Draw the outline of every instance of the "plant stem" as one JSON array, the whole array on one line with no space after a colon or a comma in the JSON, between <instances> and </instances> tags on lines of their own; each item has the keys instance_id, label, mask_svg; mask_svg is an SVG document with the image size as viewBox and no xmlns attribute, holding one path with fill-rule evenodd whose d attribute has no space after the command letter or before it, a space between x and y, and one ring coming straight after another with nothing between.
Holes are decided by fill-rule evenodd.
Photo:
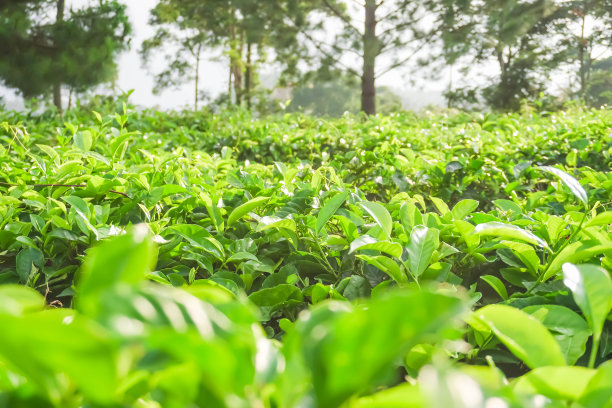
<instances>
[{"instance_id":1,"label":"plant stem","mask_svg":"<svg viewBox=\"0 0 612 408\"><path fill-rule=\"evenodd\" d=\"M599 347L600 340L600 336L594 336L593 338L593 342L591 350L590 358L589 359L588 368L594 368L596 358Z\"/></svg>"},{"instance_id":2,"label":"plant stem","mask_svg":"<svg viewBox=\"0 0 612 408\"><path fill-rule=\"evenodd\" d=\"M398 258L404 267L408 276L412 277L418 288L419 287L420 289L420 285L416 276L412 275L409 271L410 271L408 266L405 262L405 261L400 258Z\"/></svg>"},{"instance_id":3,"label":"plant stem","mask_svg":"<svg viewBox=\"0 0 612 408\"><path fill-rule=\"evenodd\" d=\"M310 229L310 234L312 238L315 243L319 253L322 258L325 262L327 268L329 272L333 275L337 277L338 275L334 269L329 262L326 255L323 250L319 242L319 241L312 231Z\"/></svg>"},{"instance_id":4,"label":"plant stem","mask_svg":"<svg viewBox=\"0 0 612 408\"><path fill-rule=\"evenodd\" d=\"M540 275L536 281L535 285L530 288L525 294L529 294L537 287L542 283L543 283L543 279L555 258L559 255L566 246L569 245L580 231L588 215L588 211L585 211L581 220L578 226L572 233L559 249L554 253L548 261L545 269Z\"/></svg>"}]
</instances>

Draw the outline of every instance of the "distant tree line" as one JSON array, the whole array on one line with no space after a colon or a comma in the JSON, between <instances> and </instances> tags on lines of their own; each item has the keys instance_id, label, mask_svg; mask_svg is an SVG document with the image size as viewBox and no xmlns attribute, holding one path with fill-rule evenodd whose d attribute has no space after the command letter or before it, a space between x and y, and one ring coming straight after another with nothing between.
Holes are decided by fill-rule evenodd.
<instances>
[{"instance_id":1,"label":"distant tree line","mask_svg":"<svg viewBox=\"0 0 612 408\"><path fill-rule=\"evenodd\" d=\"M160 56L168 62L164 70L155 73L155 91L192 82L194 110L201 107L206 82L200 75L202 59L219 52L227 62L227 90L223 102L252 109L262 93L259 74L264 63L282 70L277 86L295 89L294 95L312 106L313 90L355 98L354 87L360 89L357 109L369 114L377 113L377 101L395 107L386 90L382 99L377 97L377 80L388 72L400 69L417 79L423 72L438 78L451 71L445 96L449 106L464 107L483 103L496 110L517 110L523 100L534 99L549 89L555 78L563 77L566 83L556 85L565 90L567 98L581 99L593 107L612 102L612 0L240 0L159 0L151 12L149 23L156 29L154 35L143 43L140 51L145 65ZM66 10L65 0L3 0L0 5L0 78L6 86L17 89L26 97L50 94L58 110L62 109L62 90L80 91L111 80L116 76L116 56L129 46L130 25L125 13L125 6L116 1L99 0L93 5L75 10ZM475 81L470 79L492 68L495 73ZM333 97L324 104L334 105Z\"/></svg>"}]
</instances>

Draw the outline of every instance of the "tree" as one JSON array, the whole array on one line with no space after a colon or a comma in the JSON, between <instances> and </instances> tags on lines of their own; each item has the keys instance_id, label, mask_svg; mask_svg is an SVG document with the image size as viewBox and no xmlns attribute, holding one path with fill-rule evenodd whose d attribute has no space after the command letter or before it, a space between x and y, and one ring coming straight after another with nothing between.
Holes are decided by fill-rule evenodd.
<instances>
[{"instance_id":1,"label":"tree","mask_svg":"<svg viewBox=\"0 0 612 408\"><path fill-rule=\"evenodd\" d=\"M564 60L554 47L555 24L565 16L565 10L557 6L550 0L521 1L517 0L485 0L481 1L459 0L447 4L445 15L448 29L444 33L444 56L447 63L454 64L462 57L468 57L468 66L477 66L484 63L495 63L499 70L497 76L489 78L490 83L482 90L481 94L489 105L500 110L518 109L522 99L534 97L544 90L544 84L551 70ZM469 89L464 93L473 97L473 93ZM457 95L453 91L448 95Z\"/></svg>"},{"instance_id":2,"label":"tree","mask_svg":"<svg viewBox=\"0 0 612 408\"><path fill-rule=\"evenodd\" d=\"M594 62L591 68L592 73L590 77L585 97L586 102L591 106L598 108L605 105L612 106L612 58L609 58Z\"/></svg>"},{"instance_id":3,"label":"tree","mask_svg":"<svg viewBox=\"0 0 612 408\"><path fill-rule=\"evenodd\" d=\"M198 9L200 5L194 1L171 1L160 1L151 11L150 24L158 27L153 37L143 42L141 52L144 64L150 64L154 50L159 57L159 52L163 51L163 58L170 61L166 69L155 75L154 94L165 88L178 86L189 80L194 80L194 110L198 110L198 105L200 98L200 65L203 49L208 46L215 45L219 41L208 35L208 21L199 19ZM189 18L183 18L186 14Z\"/></svg>"},{"instance_id":4,"label":"tree","mask_svg":"<svg viewBox=\"0 0 612 408\"><path fill-rule=\"evenodd\" d=\"M18 89L26 98L47 94L52 89L54 102L60 114L62 110L61 85L64 84L78 91L113 79L116 75L116 66L115 59L118 53L128 47L128 37L131 28L126 15L124 6L115 1L101 1L95 6L72 10L66 16L64 0L9 0L0 4L0 78L7 87ZM49 16L56 16L52 21Z\"/></svg>"},{"instance_id":5,"label":"tree","mask_svg":"<svg viewBox=\"0 0 612 408\"><path fill-rule=\"evenodd\" d=\"M385 74L406 64L423 52L428 45L433 45L442 31L442 21L438 19L441 1L417 0L365 0L361 1L321 0L302 1L298 0L287 0L279 3L279 8L285 12L285 18L289 25L297 28L314 53L322 67L331 65L357 77L361 83L361 110L368 114L376 114L376 80ZM334 24L342 28L331 36L331 41L322 39L329 36ZM383 66L380 62L385 56L387 60ZM329 24L332 18L336 23Z\"/></svg>"},{"instance_id":6,"label":"tree","mask_svg":"<svg viewBox=\"0 0 612 408\"><path fill-rule=\"evenodd\" d=\"M220 49L228 59L228 94L235 104L240 105L244 102L250 109L253 88L256 84L257 65L267 59L266 50L282 43L285 51L291 47L293 35L283 27L276 2L269 0L160 0L151 13L151 24L158 27L157 33L143 44L142 54L146 63L152 50L163 48L179 51L171 57L171 62L165 71L157 75L157 87L177 85L186 80L196 79L196 100L198 95L197 85L200 54L205 50Z\"/></svg>"},{"instance_id":7,"label":"tree","mask_svg":"<svg viewBox=\"0 0 612 408\"><path fill-rule=\"evenodd\" d=\"M317 116L325 116L338 117L347 112L357 114L360 110L361 96L360 85L354 76L348 76L340 72L335 72L332 78L316 79L292 90L290 103L287 108L288 113L298 111ZM400 97L387 87L377 87L376 92L376 104L380 113L387 114L402 110L402 102Z\"/></svg>"},{"instance_id":8,"label":"tree","mask_svg":"<svg viewBox=\"0 0 612 408\"><path fill-rule=\"evenodd\" d=\"M558 46L565 53L568 61L575 61L577 66L576 73L578 84L576 95L583 100L587 100L593 74L598 61L609 56L612 49L612 10L612 0L577 0L563 3L568 17L565 25L561 26L559 31L560 39ZM599 68L598 81L602 79L602 72Z\"/></svg>"}]
</instances>

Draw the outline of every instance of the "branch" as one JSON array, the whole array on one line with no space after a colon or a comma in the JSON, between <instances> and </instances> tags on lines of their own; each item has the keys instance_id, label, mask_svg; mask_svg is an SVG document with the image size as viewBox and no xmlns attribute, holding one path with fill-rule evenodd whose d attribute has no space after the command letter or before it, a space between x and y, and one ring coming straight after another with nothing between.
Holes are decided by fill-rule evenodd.
<instances>
[{"instance_id":1,"label":"branch","mask_svg":"<svg viewBox=\"0 0 612 408\"><path fill-rule=\"evenodd\" d=\"M401 6L388 13L382 17L377 20L380 22L384 21L390 16L395 14L404 8L405 7ZM380 7L384 2L385 1L381 1L377 6L378 7Z\"/></svg>"},{"instance_id":2,"label":"branch","mask_svg":"<svg viewBox=\"0 0 612 408\"><path fill-rule=\"evenodd\" d=\"M85 188L88 186L85 184L35 184L31 185L26 185L26 187L38 188L51 187L64 187L81 188ZM132 199L125 193L114 190L109 190L110 193L118 194L123 196L129 199ZM16 187L19 185L5 182L0 182L0 186L1 185L12 187Z\"/></svg>"},{"instance_id":3,"label":"branch","mask_svg":"<svg viewBox=\"0 0 612 408\"><path fill-rule=\"evenodd\" d=\"M390 71L402 65L414 57L425 45L425 43L420 43L422 44L418 47L411 53L405 58L391 65L384 70L380 73L375 76L376 80L377 79L381 77Z\"/></svg>"},{"instance_id":4,"label":"branch","mask_svg":"<svg viewBox=\"0 0 612 408\"><path fill-rule=\"evenodd\" d=\"M400 30L402 30L406 27L408 27L421 20L422 19L411 19L413 20L403 22L403 23L398 24L387 29L378 34L379 39L380 38L392 32L396 32Z\"/></svg>"},{"instance_id":5,"label":"branch","mask_svg":"<svg viewBox=\"0 0 612 408\"><path fill-rule=\"evenodd\" d=\"M409 44L431 37L441 31L441 28L438 28L425 33L415 34L413 32L413 36L411 39L407 40L394 44L393 41L385 42L379 35L379 38L382 44L380 49L379 54L385 53L397 48L405 47ZM422 46L418 47L422 49Z\"/></svg>"},{"instance_id":6,"label":"branch","mask_svg":"<svg viewBox=\"0 0 612 408\"><path fill-rule=\"evenodd\" d=\"M359 73L352 68L343 63L336 57L321 47L322 42L315 39L305 30L301 29L299 25L295 23L289 14L282 7L280 8L283 13L289 20L296 29L303 35L324 55L329 58L338 65L344 68L350 73L359 77L362 77Z\"/></svg>"},{"instance_id":7,"label":"branch","mask_svg":"<svg viewBox=\"0 0 612 408\"><path fill-rule=\"evenodd\" d=\"M339 18L349 27L354 30L357 34L361 35L362 34L360 30L354 26L350 19L345 15L341 13L338 9L334 8L333 5L330 4L328 0L323 0L323 3Z\"/></svg>"}]
</instances>

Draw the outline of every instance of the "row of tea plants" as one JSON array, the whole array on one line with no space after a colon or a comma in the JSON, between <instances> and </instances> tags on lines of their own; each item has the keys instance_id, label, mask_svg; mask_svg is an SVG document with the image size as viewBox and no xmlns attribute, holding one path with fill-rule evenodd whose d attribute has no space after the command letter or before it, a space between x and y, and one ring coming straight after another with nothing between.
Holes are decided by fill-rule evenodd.
<instances>
[{"instance_id":1,"label":"row of tea plants","mask_svg":"<svg viewBox=\"0 0 612 408\"><path fill-rule=\"evenodd\" d=\"M52 117L0 112L0 342L0 407L612 407L612 325L607 321L612 302L611 196L612 113L604 110L514 115L397 115L326 120L297 115L260 119L243 112L211 114L136 112L122 106L91 111L70 111L61 123Z\"/></svg>"}]
</instances>

